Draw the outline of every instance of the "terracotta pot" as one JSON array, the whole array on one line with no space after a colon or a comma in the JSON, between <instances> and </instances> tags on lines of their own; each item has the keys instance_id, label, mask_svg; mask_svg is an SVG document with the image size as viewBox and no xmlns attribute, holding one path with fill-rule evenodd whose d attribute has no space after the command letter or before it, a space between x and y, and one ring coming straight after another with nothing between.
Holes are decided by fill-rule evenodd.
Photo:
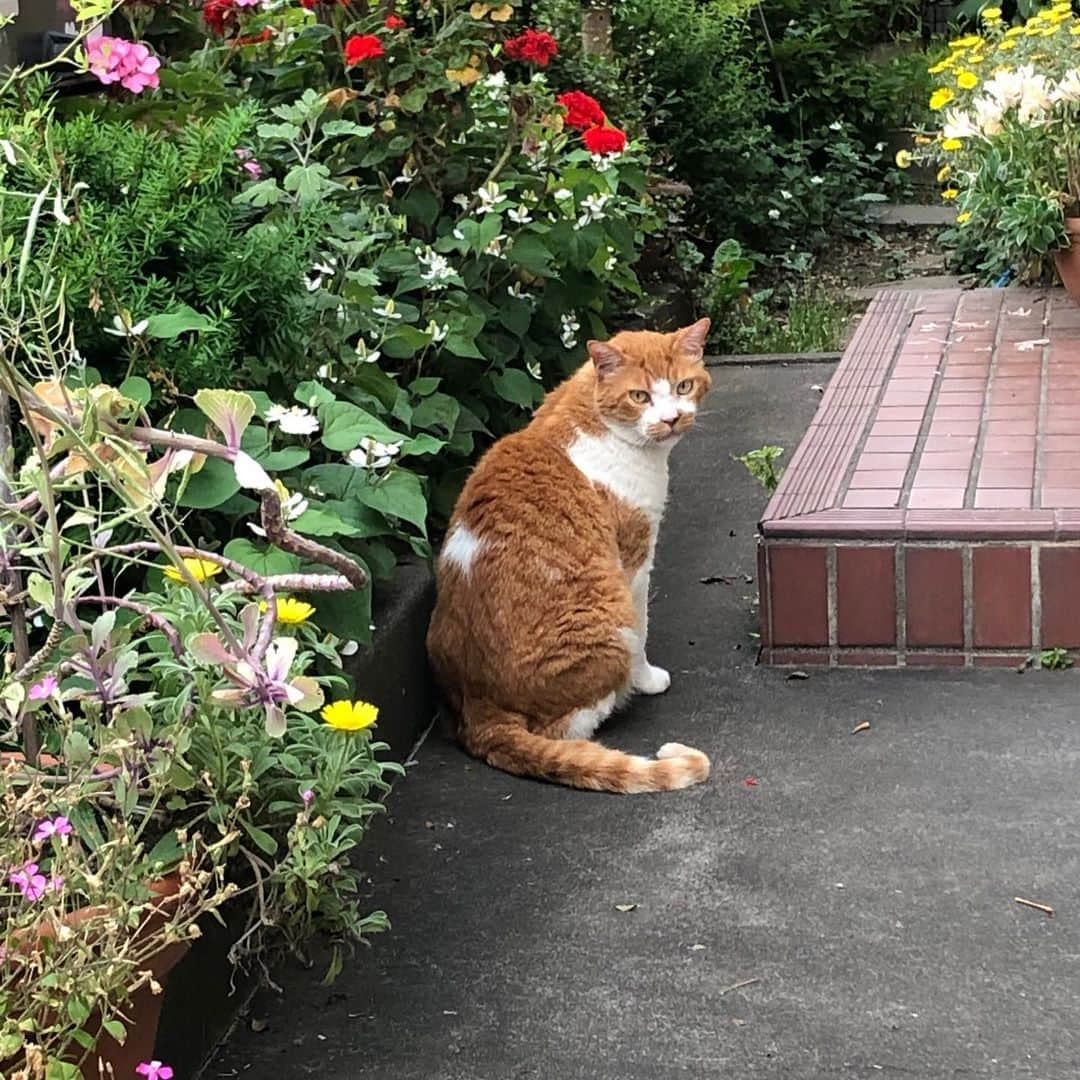
<instances>
[{"instance_id":1,"label":"terracotta pot","mask_svg":"<svg viewBox=\"0 0 1080 1080\"><path fill-rule=\"evenodd\" d=\"M1066 290L1073 300L1080 303L1080 217L1065 217L1065 226L1070 238L1070 246L1054 253L1056 268Z\"/></svg>"},{"instance_id":2,"label":"terracotta pot","mask_svg":"<svg viewBox=\"0 0 1080 1080\"><path fill-rule=\"evenodd\" d=\"M152 1059L164 997L164 993L155 995L147 985L135 992L122 1009L126 1018L127 1037L123 1046L106 1033L102 1033L92 1054L82 1065L84 1080L98 1080L103 1075L134 1077L137 1064ZM180 888L179 876L173 874L152 883L150 889L159 899L154 902L154 914L146 920L142 935L155 934L172 915L173 902ZM186 954L190 946L188 942L182 941L167 945L147 962L155 980L163 987L170 972ZM77 929L103 913L99 907L85 907L72 912L62 918L65 925ZM38 941L55 937L57 927L47 919L39 925L37 932ZM99 1018L92 1017L84 1027L92 1033L99 1032ZM0 1062L0 1074L6 1073L16 1065L9 1062ZM27 950L33 947L28 941Z\"/></svg>"}]
</instances>

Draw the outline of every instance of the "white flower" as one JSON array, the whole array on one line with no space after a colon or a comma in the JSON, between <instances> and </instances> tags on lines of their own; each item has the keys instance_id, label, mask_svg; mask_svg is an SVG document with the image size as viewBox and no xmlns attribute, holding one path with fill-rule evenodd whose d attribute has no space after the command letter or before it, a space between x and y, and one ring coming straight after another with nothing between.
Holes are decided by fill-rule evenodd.
<instances>
[{"instance_id":1,"label":"white flower","mask_svg":"<svg viewBox=\"0 0 1080 1080\"><path fill-rule=\"evenodd\" d=\"M460 241L465 241L465 235L463 231L459 228L455 228L452 232L452 236L456 239Z\"/></svg>"},{"instance_id":2,"label":"white flower","mask_svg":"<svg viewBox=\"0 0 1080 1080\"><path fill-rule=\"evenodd\" d=\"M532 217L527 208L523 206L509 210L507 215L510 220L517 224L523 225L532 221Z\"/></svg>"},{"instance_id":3,"label":"white flower","mask_svg":"<svg viewBox=\"0 0 1080 1080\"><path fill-rule=\"evenodd\" d=\"M790 200L793 198L793 194L789 190L781 189L779 193L782 198L786 200Z\"/></svg>"},{"instance_id":4,"label":"white flower","mask_svg":"<svg viewBox=\"0 0 1080 1080\"><path fill-rule=\"evenodd\" d=\"M823 177L819 176L811 176L808 182L812 185L821 185L825 182Z\"/></svg>"},{"instance_id":5,"label":"white flower","mask_svg":"<svg viewBox=\"0 0 1080 1080\"><path fill-rule=\"evenodd\" d=\"M452 203L458 206L463 209L468 209L470 201L467 195L463 193L453 196Z\"/></svg>"},{"instance_id":6,"label":"white flower","mask_svg":"<svg viewBox=\"0 0 1080 1080\"><path fill-rule=\"evenodd\" d=\"M507 293L511 296L518 298L526 297L526 294L521 281L516 281L507 288Z\"/></svg>"},{"instance_id":7,"label":"white flower","mask_svg":"<svg viewBox=\"0 0 1080 1080\"><path fill-rule=\"evenodd\" d=\"M347 462L355 467L376 470L387 467L400 450L401 443L383 443L368 437L364 437L357 448L349 452L346 457Z\"/></svg>"},{"instance_id":8,"label":"white flower","mask_svg":"<svg viewBox=\"0 0 1080 1080\"><path fill-rule=\"evenodd\" d=\"M997 99L1003 110L1019 105L1024 95L1025 86L1035 77L1034 66L1024 65L1013 70L1000 70L984 83L984 92Z\"/></svg>"},{"instance_id":9,"label":"white flower","mask_svg":"<svg viewBox=\"0 0 1080 1080\"><path fill-rule=\"evenodd\" d=\"M563 314L560 319L561 325L560 335L563 346L567 349L573 349L577 343L577 334L581 327L575 315L571 313L569 314Z\"/></svg>"},{"instance_id":10,"label":"white flower","mask_svg":"<svg viewBox=\"0 0 1080 1080\"><path fill-rule=\"evenodd\" d=\"M1032 125L1042 123L1051 109L1053 104L1049 83L1044 76L1039 75L1034 77L1025 84L1017 115L1021 123Z\"/></svg>"},{"instance_id":11,"label":"white flower","mask_svg":"<svg viewBox=\"0 0 1080 1080\"><path fill-rule=\"evenodd\" d=\"M309 410L300 406L293 406L287 409L275 405L266 410L265 419L267 423L278 423L281 431L289 434L308 435L315 434L319 429L319 421Z\"/></svg>"},{"instance_id":12,"label":"white flower","mask_svg":"<svg viewBox=\"0 0 1080 1080\"><path fill-rule=\"evenodd\" d=\"M411 162L406 162L402 167L402 171L392 182L392 186L396 186L400 183L407 184L412 182L418 174L417 168Z\"/></svg>"},{"instance_id":13,"label":"white flower","mask_svg":"<svg viewBox=\"0 0 1080 1080\"><path fill-rule=\"evenodd\" d=\"M843 125L841 121L836 120L829 125L829 130L833 131L838 132L843 130Z\"/></svg>"},{"instance_id":14,"label":"white flower","mask_svg":"<svg viewBox=\"0 0 1080 1080\"><path fill-rule=\"evenodd\" d=\"M1000 133L1003 129L1001 120L1003 108L998 99L989 95L983 95L973 101L974 122L981 134L989 137Z\"/></svg>"},{"instance_id":15,"label":"white flower","mask_svg":"<svg viewBox=\"0 0 1080 1080\"><path fill-rule=\"evenodd\" d=\"M484 250L486 254L492 255L500 257L503 255L503 243L507 238L506 234L500 234L492 239L486 246Z\"/></svg>"},{"instance_id":16,"label":"white flower","mask_svg":"<svg viewBox=\"0 0 1080 1080\"><path fill-rule=\"evenodd\" d=\"M502 70L489 75L482 80L482 85L490 89L503 89L506 85L506 75Z\"/></svg>"},{"instance_id":17,"label":"white flower","mask_svg":"<svg viewBox=\"0 0 1080 1080\"><path fill-rule=\"evenodd\" d=\"M418 262L425 268L420 277L433 290L439 290L445 288L448 281L454 277L454 271L446 257L429 248L427 250L417 254Z\"/></svg>"},{"instance_id":18,"label":"white flower","mask_svg":"<svg viewBox=\"0 0 1080 1080\"><path fill-rule=\"evenodd\" d=\"M874 145L877 152L882 152L885 148L886 144L884 141L880 141Z\"/></svg>"},{"instance_id":19,"label":"white flower","mask_svg":"<svg viewBox=\"0 0 1080 1080\"><path fill-rule=\"evenodd\" d=\"M425 331L432 337L432 343L440 343L445 340L449 332L449 325L441 325L432 319L427 326Z\"/></svg>"},{"instance_id":20,"label":"white flower","mask_svg":"<svg viewBox=\"0 0 1080 1080\"><path fill-rule=\"evenodd\" d=\"M149 319L144 319L132 324L128 315L125 311L122 315L113 316L113 328L104 328L105 332L115 336L132 338L141 336L148 329Z\"/></svg>"},{"instance_id":21,"label":"white flower","mask_svg":"<svg viewBox=\"0 0 1080 1080\"><path fill-rule=\"evenodd\" d=\"M392 320L400 320L403 316L395 310L396 305L392 298L388 298L381 307L373 308L373 313L378 316Z\"/></svg>"},{"instance_id":22,"label":"white flower","mask_svg":"<svg viewBox=\"0 0 1080 1080\"><path fill-rule=\"evenodd\" d=\"M358 642L349 638L343 642L339 647L339 653L343 656L351 656L357 653L359 648Z\"/></svg>"},{"instance_id":23,"label":"white flower","mask_svg":"<svg viewBox=\"0 0 1080 1080\"><path fill-rule=\"evenodd\" d=\"M969 114L956 110L950 110L945 116L941 134L945 139L956 138L960 139L976 137L982 133L979 123Z\"/></svg>"},{"instance_id":24,"label":"white flower","mask_svg":"<svg viewBox=\"0 0 1080 1080\"><path fill-rule=\"evenodd\" d=\"M554 199L557 201L564 201L573 197L573 193L569 189L563 188L558 188L553 194Z\"/></svg>"},{"instance_id":25,"label":"white flower","mask_svg":"<svg viewBox=\"0 0 1080 1080\"><path fill-rule=\"evenodd\" d=\"M611 198L610 194L601 193L588 196L581 201L580 206L582 212L579 217L577 223L579 228L584 227L590 223L604 219L606 216L604 208Z\"/></svg>"},{"instance_id":26,"label":"white flower","mask_svg":"<svg viewBox=\"0 0 1080 1080\"><path fill-rule=\"evenodd\" d=\"M775 208L773 208L768 210L768 217L774 220L779 219L781 215L780 210Z\"/></svg>"},{"instance_id":27,"label":"white flower","mask_svg":"<svg viewBox=\"0 0 1080 1080\"><path fill-rule=\"evenodd\" d=\"M1052 99L1055 103L1072 103L1080 100L1080 70L1070 69L1060 81L1051 95Z\"/></svg>"},{"instance_id":28,"label":"white flower","mask_svg":"<svg viewBox=\"0 0 1080 1080\"><path fill-rule=\"evenodd\" d=\"M319 366L316 372L317 378L329 381L331 383L336 383L340 381L332 374L330 366L331 365L325 364ZM314 400L313 398L312 404L314 404Z\"/></svg>"},{"instance_id":29,"label":"white flower","mask_svg":"<svg viewBox=\"0 0 1080 1080\"><path fill-rule=\"evenodd\" d=\"M305 286L309 292L313 292L322 287L324 277L333 278L336 272L336 259L332 257L326 257L324 261L316 263L304 278Z\"/></svg>"},{"instance_id":30,"label":"white flower","mask_svg":"<svg viewBox=\"0 0 1080 1080\"><path fill-rule=\"evenodd\" d=\"M475 212L480 215L498 211L499 206L508 200L507 196L500 193L498 182L490 181L476 190L475 194L478 204Z\"/></svg>"},{"instance_id":31,"label":"white flower","mask_svg":"<svg viewBox=\"0 0 1080 1080\"><path fill-rule=\"evenodd\" d=\"M618 260L614 249L608 246L606 249L608 257L607 258L604 265L605 271L610 272L616 268Z\"/></svg>"},{"instance_id":32,"label":"white flower","mask_svg":"<svg viewBox=\"0 0 1080 1080\"><path fill-rule=\"evenodd\" d=\"M362 362L369 363L373 363L377 362L381 355L379 350L369 350L362 338L357 341L354 350L357 356Z\"/></svg>"}]
</instances>

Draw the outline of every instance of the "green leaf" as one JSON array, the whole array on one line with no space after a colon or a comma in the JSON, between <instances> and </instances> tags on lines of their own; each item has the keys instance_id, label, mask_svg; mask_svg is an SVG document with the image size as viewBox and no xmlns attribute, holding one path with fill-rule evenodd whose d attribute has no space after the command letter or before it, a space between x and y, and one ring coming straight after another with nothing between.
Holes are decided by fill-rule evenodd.
<instances>
[{"instance_id":1,"label":"green leaf","mask_svg":"<svg viewBox=\"0 0 1080 1080\"><path fill-rule=\"evenodd\" d=\"M273 547L265 546L261 547L244 538L238 538L229 542L222 551L225 556L265 576L294 573L300 570L300 561L298 557Z\"/></svg>"},{"instance_id":2,"label":"green leaf","mask_svg":"<svg viewBox=\"0 0 1080 1080\"><path fill-rule=\"evenodd\" d=\"M401 203L402 208L408 217L418 221L427 228L431 228L439 216L441 209L440 201L429 189L421 187L416 187L408 193Z\"/></svg>"},{"instance_id":3,"label":"green leaf","mask_svg":"<svg viewBox=\"0 0 1080 1080\"><path fill-rule=\"evenodd\" d=\"M336 400L336 395L317 381L309 380L299 383L294 392L294 399L306 408L316 408L321 405L332 403Z\"/></svg>"},{"instance_id":4,"label":"green leaf","mask_svg":"<svg viewBox=\"0 0 1080 1080\"><path fill-rule=\"evenodd\" d=\"M427 504L420 479L416 474L400 469L395 469L376 484L358 490L354 495L364 504L386 515L415 524L426 537Z\"/></svg>"},{"instance_id":5,"label":"green leaf","mask_svg":"<svg viewBox=\"0 0 1080 1080\"><path fill-rule=\"evenodd\" d=\"M310 452L304 447L287 447L282 449L254 455L259 464L266 470L272 472L281 472L296 468L306 463L310 457Z\"/></svg>"},{"instance_id":6,"label":"green leaf","mask_svg":"<svg viewBox=\"0 0 1080 1080\"><path fill-rule=\"evenodd\" d=\"M152 388L147 380L139 376L131 376L123 381L119 387L119 392L125 397L135 401L141 406L145 406L152 400Z\"/></svg>"},{"instance_id":7,"label":"green leaf","mask_svg":"<svg viewBox=\"0 0 1080 1080\"><path fill-rule=\"evenodd\" d=\"M73 765L78 765L88 763L92 756L92 746L86 735L81 732L73 730L65 737L63 745L63 755L66 762Z\"/></svg>"},{"instance_id":8,"label":"green leaf","mask_svg":"<svg viewBox=\"0 0 1080 1080\"><path fill-rule=\"evenodd\" d=\"M520 300L508 300L499 308L499 320L502 326L519 338L525 335L532 323L532 306L528 301Z\"/></svg>"},{"instance_id":9,"label":"green leaf","mask_svg":"<svg viewBox=\"0 0 1080 1080\"><path fill-rule=\"evenodd\" d=\"M241 819L241 825L258 848L269 856L274 856L278 849L278 843L270 834L245 819Z\"/></svg>"},{"instance_id":10,"label":"green leaf","mask_svg":"<svg viewBox=\"0 0 1080 1080\"><path fill-rule=\"evenodd\" d=\"M507 255L508 263L519 266L535 274L543 276L550 274L551 253L537 234L529 232L519 233L515 238Z\"/></svg>"},{"instance_id":11,"label":"green leaf","mask_svg":"<svg viewBox=\"0 0 1080 1080\"><path fill-rule=\"evenodd\" d=\"M330 136L352 135L361 138L371 137L375 129L370 126L364 126L348 120L332 120L323 124L321 130L323 134Z\"/></svg>"},{"instance_id":12,"label":"green leaf","mask_svg":"<svg viewBox=\"0 0 1080 1080\"><path fill-rule=\"evenodd\" d=\"M340 516L322 507L311 506L292 523L291 527L303 535L316 536L364 536L364 531L351 525Z\"/></svg>"},{"instance_id":13,"label":"green leaf","mask_svg":"<svg viewBox=\"0 0 1080 1080\"><path fill-rule=\"evenodd\" d=\"M80 998L74 997L70 997L67 1002L67 1012L72 1021L78 1026L82 1026L90 1016L91 1010Z\"/></svg>"},{"instance_id":14,"label":"green leaf","mask_svg":"<svg viewBox=\"0 0 1080 1080\"><path fill-rule=\"evenodd\" d=\"M526 373L518 369L511 368L491 375L491 383L497 394L505 400L530 409L542 396L542 387Z\"/></svg>"},{"instance_id":15,"label":"green leaf","mask_svg":"<svg viewBox=\"0 0 1080 1080\"><path fill-rule=\"evenodd\" d=\"M123 1023L115 1019L106 1019L102 1021L102 1028L118 1043L123 1045L127 1037L127 1032Z\"/></svg>"},{"instance_id":16,"label":"green leaf","mask_svg":"<svg viewBox=\"0 0 1080 1080\"><path fill-rule=\"evenodd\" d=\"M412 113L419 113L423 108L428 98L428 94L425 88L421 85L416 85L400 97L400 106L405 112Z\"/></svg>"},{"instance_id":17,"label":"green leaf","mask_svg":"<svg viewBox=\"0 0 1080 1080\"><path fill-rule=\"evenodd\" d=\"M443 430L448 436L453 433L460 411L460 403L454 398L444 393L433 393L416 404L413 410L411 423L414 428Z\"/></svg>"},{"instance_id":18,"label":"green leaf","mask_svg":"<svg viewBox=\"0 0 1080 1080\"><path fill-rule=\"evenodd\" d=\"M186 305L181 305L176 311L152 316L148 319L147 335L156 339L171 340L186 332L216 332L216 327L212 320L200 314Z\"/></svg>"},{"instance_id":19,"label":"green leaf","mask_svg":"<svg viewBox=\"0 0 1080 1080\"><path fill-rule=\"evenodd\" d=\"M371 640L371 586L363 590L334 593L320 593L309 597L318 612L313 620L320 629L348 640L355 640L367 645Z\"/></svg>"},{"instance_id":20,"label":"green leaf","mask_svg":"<svg viewBox=\"0 0 1080 1080\"><path fill-rule=\"evenodd\" d=\"M367 437L383 442L398 442L404 438L366 411L348 402L334 402L320 407L319 415L322 426L322 443L327 449L343 452L356 448L362 438Z\"/></svg>"},{"instance_id":21,"label":"green leaf","mask_svg":"<svg viewBox=\"0 0 1080 1080\"><path fill-rule=\"evenodd\" d=\"M209 419L225 438L228 446L232 448L239 448L244 432L255 413L255 403L251 397L241 391L203 388L197 391L194 397L195 406Z\"/></svg>"},{"instance_id":22,"label":"green leaf","mask_svg":"<svg viewBox=\"0 0 1080 1080\"><path fill-rule=\"evenodd\" d=\"M339 186L329 179L330 175L329 167L319 162L304 166L294 166L286 175L283 183L286 190L295 193L298 201L302 206L315 202L327 191Z\"/></svg>"},{"instance_id":23,"label":"green leaf","mask_svg":"<svg viewBox=\"0 0 1080 1080\"><path fill-rule=\"evenodd\" d=\"M169 831L159 839L149 854L149 861L163 869L170 868L178 864L183 856L184 850L177 839L175 831Z\"/></svg>"},{"instance_id":24,"label":"green leaf","mask_svg":"<svg viewBox=\"0 0 1080 1080\"><path fill-rule=\"evenodd\" d=\"M236 478L235 471L231 463L219 458L207 458L201 470L190 477L184 490L178 501L181 506L199 509L210 509L219 507L240 490L240 485Z\"/></svg>"},{"instance_id":25,"label":"green leaf","mask_svg":"<svg viewBox=\"0 0 1080 1080\"><path fill-rule=\"evenodd\" d=\"M77 1066L54 1059L50 1059L46 1067L45 1074L45 1080L82 1080L83 1074Z\"/></svg>"}]
</instances>

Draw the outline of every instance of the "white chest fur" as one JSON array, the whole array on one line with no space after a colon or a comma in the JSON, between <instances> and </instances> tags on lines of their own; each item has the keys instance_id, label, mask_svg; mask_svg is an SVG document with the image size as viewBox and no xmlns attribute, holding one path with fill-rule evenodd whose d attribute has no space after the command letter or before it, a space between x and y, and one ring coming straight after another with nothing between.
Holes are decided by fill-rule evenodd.
<instances>
[{"instance_id":1,"label":"white chest fur","mask_svg":"<svg viewBox=\"0 0 1080 1080\"><path fill-rule=\"evenodd\" d=\"M654 535L663 513L668 489L668 449L653 445L637 446L611 433L596 436L579 431L567 450L571 461L594 484L601 485L629 504L645 513L653 524Z\"/></svg>"}]
</instances>

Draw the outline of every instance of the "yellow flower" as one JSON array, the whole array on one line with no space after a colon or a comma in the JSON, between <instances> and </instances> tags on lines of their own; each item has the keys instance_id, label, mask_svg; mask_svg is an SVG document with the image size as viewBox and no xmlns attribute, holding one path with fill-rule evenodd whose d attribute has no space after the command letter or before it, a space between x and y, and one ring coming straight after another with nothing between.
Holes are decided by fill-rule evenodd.
<instances>
[{"instance_id":1,"label":"yellow flower","mask_svg":"<svg viewBox=\"0 0 1080 1080\"><path fill-rule=\"evenodd\" d=\"M986 57L981 53L972 52L974 53L969 54L966 62L973 66L977 66L983 63Z\"/></svg>"},{"instance_id":2,"label":"yellow flower","mask_svg":"<svg viewBox=\"0 0 1080 1080\"><path fill-rule=\"evenodd\" d=\"M1023 35L1026 29L1022 26L1015 26L1006 31L1004 37L1008 39L1014 38Z\"/></svg>"},{"instance_id":3,"label":"yellow flower","mask_svg":"<svg viewBox=\"0 0 1080 1080\"><path fill-rule=\"evenodd\" d=\"M987 7L982 10L981 15L982 20L990 25L1002 21L1002 10L998 7Z\"/></svg>"},{"instance_id":4,"label":"yellow flower","mask_svg":"<svg viewBox=\"0 0 1080 1080\"><path fill-rule=\"evenodd\" d=\"M916 145L930 145L934 140L928 136L919 134L914 136L914 141Z\"/></svg>"},{"instance_id":5,"label":"yellow flower","mask_svg":"<svg viewBox=\"0 0 1080 1080\"><path fill-rule=\"evenodd\" d=\"M938 171L936 178L939 183L944 181L950 172L950 166L946 164Z\"/></svg>"},{"instance_id":6,"label":"yellow flower","mask_svg":"<svg viewBox=\"0 0 1080 1080\"><path fill-rule=\"evenodd\" d=\"M961 89L970 90L977 86L979 82L979 78L974 72L967 70L963 70L958 73L956 78L957 84Z\"/></svg>"},{"instance_id":7,"label":"yellow flower","mask_svg":"<svg viewBox=\"0 0 1080 1080\"><path fill-rule=\"evenodd\" d=\"M997 47L999 51L1006 51L1014 49L1016 46L1016 41L1011 39L1003 39L998 45Z\"/></svg>"},{"instance_id":8,"label":"yellow flower","mask_svg":"<svg viewBox=\"0 0 1080 1080\"><path fill-rule=\"evenodd\" d=\"M911 152L905 149L899 149L895 155L895 161L897 166L902 169L908 169L912 162L912 156Z\"/></svg>"},{"instance_id":9,"label":"yellow flower","mask_svg":"<svg viewBox=\"0 0 1080 1080\"><path fill-rule=\"evenodd\" d=\"M491 10L489 17L493 22L506 22L512 17L514 10L510 4L505 3Z\"/></svg>"},{"instance_id":10,"label":"yellow flower","mask_svg":"<svg viewBox=\"0 0 1080 1080\"><path fill-rule=\"evenodd\" d=\"M379 711L377 706L366 702L341 700L326 705L321 711L322 718L329 726L342 731L358 731L368 728L376 722Z\"/></svg>"},{"instance_id":11,"label":"yellow flower","mask_svg":"<svg viewBox=\"0 0 1080 1080\"><path fill-rule=\"evenodd\" d=\"M953 187L950 187L941 192L941 196L943 199L948 201L955 200L959 194L959 190Z\"/></svg>"},{"instance_id":12,"label":"yellow flower","mask_svg":"<svg viewBox=\"0 0 1080 1080\"><path fill-rule=\"evenodd\" d=\"M484 18L490 10L490 6L484 3L474 2L469 9L469 13L471 17L478 20Z\"/></svg>"},{"instance_id":13,"label":"yellow flower","mask_svg":"<svg viewBox=\"0 0 1080 1080\"><path fill-rule=\"evenodd\" d=\"M963 211L958 213L956 219L957 224L962 225L971 219L972 214L968 211Z\"/></svg>"},{"instance_id":14,"label":"yellow flower","mask_svg":"<svg viewBox=\"0 0 1080 1080\"><path fill-rule=\"evenodd\" d=\"M1080 35L1080 22L1073 25L1070 29L1070 34L1075 36Z\"/></svg>"},{"instance_id":15,"label":"yellow flower","mask_svg":"<svg viewBox=\"0 0 1080 1080\"><path fill-rule=\"evenodd\" d=\"M955 151L961 149L963 144L961 138L951 137L943 140L941 144L943 150L948 151Z\"/></svg>"},{"instance_id":16,"label":"yellow flower","mask_svg":"<svg viewBox=\"0 0 1080 1080\"><path fill-rule=\"evenodd\" d=\"M952 57L948 57L935 64L927 69L929 73L934 75L942 73L952 67L954 62Z\"/></svg>"},{"instance_id":17,"label":"yellow flower","mask_svg":"<svg viewBox=\"0 0 1080 1080\"><path fill-rule=\"evenodd\" d=\"M1059 28L1059 24L1054 25L1046 28L1041 31L1041 36L1047 37L1055 35Z\"/></svg>"},{"instance_id":18,"label":"yellow flower","mask_svg":"<svg viewBox=\"0 0 1080 1080\"><path fill-rule=\"evenodd\" d=\"M275 604L277 622L286 625L298 625L304 623L314 614L316 609L310 604L291 597L277 597ZM260 606L260 610L266 610L266 603L262 602Z\"/></svg>"},{"instance_id":19,"label":"yellow flower","mask_svg":"<svg viewBox=\"0 0 1080 1080\"><path fill-rule=\"evenodd\" d=\"M982 37L978 35L967 35L949 42L949 47L955 49L967 48L982 45L983 41Z\"/></svg>"},{"instance_id":20,"label":"yellow flower","mask_svg":"<svg viewBox=\"0 0 1080 1080\"><path fill-rule=\"evenodd\" d=\"M473 84L481 77L480 64L480 57L474 53L470 58L467 66L457 69L446 69L445 74L447 79L460 85L465 86Z\"/></svg>"},{"instance_id":21,"label":"yellow flower","mask_svg":"<svg viewBox=\"0 0 1080 1080\"><path fill-rule=\"evenodd\" d=\"M951 88L945 87L940 87L934 91L929 100L929 107L936 111L941 109L955 98L955 93Z\"/></svg>"},{"instance_id":22,"label":"yellow flower","mask_svg":"<svg viewBox=\"0 0 1080 1080\"><path fill-rule=\"evenodd\" d=\"M217 563L209 560L185 557L182 561L184 567L195 581L202 583L208 579L222 572L223 567ZM172 581L180 583L187 580L178 567L171 565L164 567L164 575Z\"/></svg>"}]
</instances>

